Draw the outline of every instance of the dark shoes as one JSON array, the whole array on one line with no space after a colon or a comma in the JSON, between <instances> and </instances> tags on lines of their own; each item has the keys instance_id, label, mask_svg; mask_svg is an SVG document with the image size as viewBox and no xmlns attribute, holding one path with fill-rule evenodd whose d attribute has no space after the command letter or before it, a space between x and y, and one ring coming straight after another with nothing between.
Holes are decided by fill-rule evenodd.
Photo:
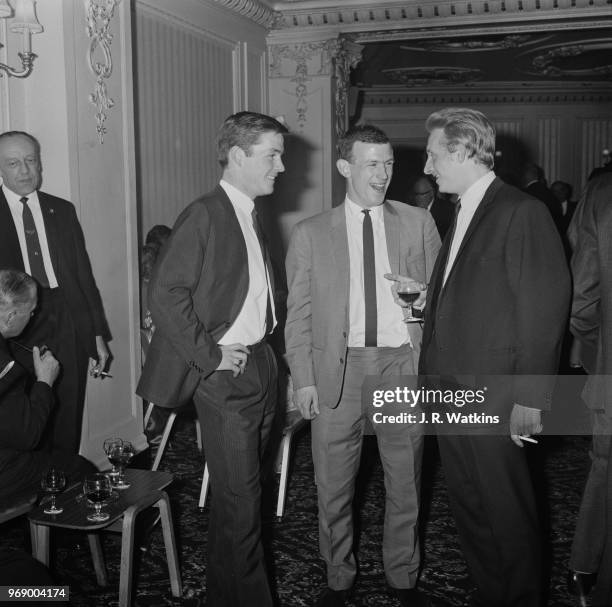
<instances>
[{"instance_id":1,"label":"dark shoes","mask_svg":"<svg viewBox=\"0 0 612 607\"><path fill-rule=\"evenodd\" d=\"M315 603L313 607L345 607L346 603L346 599L348 591L344 590L333 590L330 588L326 588L321 594Z\"/></svg>"},{"instance_id":2,"label":"dark shoes","mask_svg":"<svg viewBox=\"0 0 612 607\"><path fill-rule=\"evenodd\" d=\"M404 589L398 589L389 587L391 594L398 600L401 607L430 607L430 602L427 596L416 588Z\"/></svg>"},{"instance_id":3,"label":"dark shoes","mask_svg":"<svg viewBox=\"0 0 612 607\"><path fill-rule=\"evenodd\" d=\"M582 573L568 570L566 579L568 592L573 595L582 598L586 598L595 584L597 577L597 573Z\"/></svg>"}]
</instances>

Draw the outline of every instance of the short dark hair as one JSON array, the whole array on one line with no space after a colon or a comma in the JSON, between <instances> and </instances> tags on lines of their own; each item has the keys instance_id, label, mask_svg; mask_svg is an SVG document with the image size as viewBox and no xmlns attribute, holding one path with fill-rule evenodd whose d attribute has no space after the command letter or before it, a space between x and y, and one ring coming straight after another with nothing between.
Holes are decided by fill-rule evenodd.
<instances>
[{"instance_id":1,"label":"short dark hair","mask_svg":"<svg viewBox=\"0 0 612 607\"><path fill-rule=\"evenodd\" d=\"M273 132L279 134L287 133L288 129L276 119L270 116L254 112L243 111L232 115L225 119L217 134L216 140L217 158L220 165L224 168L228 165L228 153L232 147L238 146L249 156L251 147L257 143L261 135L266 132Z\"/></svg>"},{"instance_id":2,"label":"short dark hair","mask_svg":"<svg viewBox=\"0 0 612 607\"><path fill-rule=\"evenodd\" d=\"M373 125L366 124L350 127L339 140L337 146L339 158L351 162L353 155L353 147L355 142L371 143L376 144L385 144L391 142L384 131Z\"/></svg>"},{"instance_id":3,"label":"short dark hair","mask_svg":"<svg viewBox=\"0 0 612 607\"><path fill-rule=\"evenodd\" d=\"M433 130L441 128L446 139L446 146L449 152L454 152L458 144L464 145L470 158L475 158L480 163L491 169L494 165L495 143L495 130L492 124L484 114L470 108L461 108L449 107L433 113L426 119L426 129L430 134Z\"/></svg>"},{"instance_id":4,"label":"short dark hair","mask_svg":"<svg viewBox=\"0 0 612 607\"><path fill-rule=\"evenodd\" d=\"M150 244L155 244L160 246L164 244L171 232L171 228L165 225L161 224L157 224L150 229L147 234L145 241L145 245Z\"/></svg>"},{"instance_id":5,"label":"short dark hair","mask_svg":"<svg viewBox=\"0 0 612 607\"><path fill-rule=\"evenodd\" d=\"M22 131L6 131L0 135L0 143L5 139L18 136L25 137L35 146L37 154L40 157L41 146L38 140L32 135L26 132Z\"/></svg>"},{"instance_id":6,"label":"short dark hair","mask_svg":"<svg viewBox=\"0 0 612 607\"><path fill-rule=\"evenodd\" d=\"M30 303L37 293L37 285L35 280L27 274L19 270L13 269L2 269L0 272L0 308L13 307L18 307Z\"/></svg>"}]
</instances>

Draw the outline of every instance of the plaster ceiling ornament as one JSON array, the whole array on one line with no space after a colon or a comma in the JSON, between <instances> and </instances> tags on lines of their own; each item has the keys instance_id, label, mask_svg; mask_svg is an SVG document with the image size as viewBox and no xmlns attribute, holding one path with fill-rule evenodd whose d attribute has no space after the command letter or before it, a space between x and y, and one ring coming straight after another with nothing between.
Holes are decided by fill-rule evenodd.
<instances>
[{"instance_id":1,"label":"plaster ceiling ornament","mask_svg":"<svg viewBox=\"0 0 612 607\"><path fill-rule=\"evenodd\" d=\"M533 58L532 63L533 72L528 72L544 76L556 78L563 77L586 78L596 76L611 79L612 73L612 40L607 39L603 40L590 40L568 45L560 45L542 52ZM586 54L590 55L588 61L581 65L579 60ZM607 53L601 51L608 51Z\"/></svg>"},{"instance_id":2,"label":"plaster ceiling ornament","mask_svg":"<svg viewBox=\"0 0 612 607\"><path fill-rule=\"evenodd\" d=\"M381 70L388 79L406 86L421 86L439 84L463 84L471 82L475 82L482 79L484 75L482 71L478 69L465 68L450 66L446 67L438 66L432 67L406 67L385 69Z\"/></svg>"},{"instance_id":3,"label":"plaster ceiling ornament","mask_svg":"<svg viewBox=\"0 0 612 607\"><path fill-rule=\"evenodd\" d=\"M213 0L217 3L267 28L273 27L280 18L280 14L272 10L268 5L263 3L258 0Z\"/></svg>"},{"instance_id":4,"label":"plaster ceiling ornament","mask_svg":"<svg viewBox=\"0 0 612 607\"><path fill-rule=\"evenodd\" d=\"M96 106L96 130L100 144L104 144L104 136L107 131L105 124L107 117L107 113L114 105L114 101L108 94L106 82L111 76L113 68L111 50L111 45L113 37L109 30L116 6L121 0L87 0L86 5L87 32L90 42L87 58L89 66L96 79L95 91L89 95L89 101Z\"/></svg>"},{"instance_id":5,"label":"plaster ceiling ornament","mask_svg":"<svg viewBox=\"0 0 612 607\"><path fill-rule=\"evenodd\" d=\"M309 43L273 45L269 47L271 60L270 69L270 78L290 78L291 82L295 83L296 110L298 126L302 130L307 121L308 97L308 83L312 80L312 76L330 75L332 70L332 58L337 51L338 39Z\"/></svg>"},{"instance_id":6,"label":"plaster ceiling ornament","mask_svg":"<svg viewBox=\"0 0 612 607\"><path fill-rule=\"evenodd\" d=\"M423 51L444 52L457 52L461 53L485 51L494 51L508 49L519 48L529 43L534 41L534 37L530 35L509 35L499 39L482 38L478 39L442 39L426 41L409 45L400 45L399 49L412 51L417 50ZM541 37L538 41L542 41Z\"/></svg>"}]
</instances>

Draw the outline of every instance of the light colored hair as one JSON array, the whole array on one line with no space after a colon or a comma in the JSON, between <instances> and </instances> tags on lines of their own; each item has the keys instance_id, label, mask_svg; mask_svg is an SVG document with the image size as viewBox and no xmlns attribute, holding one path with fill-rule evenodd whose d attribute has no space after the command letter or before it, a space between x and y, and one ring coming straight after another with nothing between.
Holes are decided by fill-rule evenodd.
<instances>
[{"instance_id":1,"label":"light colored hair","mask_svg":"<svg viewBox=\"0 0 612 607\"><path fill-rule=\"evenodd\" d=\"M470 158L474 158L480 163L491 169L494 165L495 143L495 129L487 117L479 111L468 108L459 108L449 107L433 113L426 119L426 130L430 133L436 129L442 129L447 142L447 148L449 152L454 152L459 144L465 147Z\"/></svg>"}]
</instances>

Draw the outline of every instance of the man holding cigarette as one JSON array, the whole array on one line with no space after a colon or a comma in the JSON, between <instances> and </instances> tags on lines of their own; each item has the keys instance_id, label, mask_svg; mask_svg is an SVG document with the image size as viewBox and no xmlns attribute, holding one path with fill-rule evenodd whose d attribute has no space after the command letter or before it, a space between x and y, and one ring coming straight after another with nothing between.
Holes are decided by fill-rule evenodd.
<instances>
[{"instance_id":1,"label":"man holding cigarette","mask_svg":"<svg viewBox=\"0 0 612 607\"><path fill-rule=\"evenodd\" d=\"M18 269L32 276L38 284L38 310L19 340L28 347L45 344L52 349L61 364L61 372L54 386L57 402L45 438L45 444L49 449L60 448L77 453L79 449L88 365L92 376L100 377L109 357L106 342L110 336L99 292L94 279L81 228L73 205L69 202L41 191L42 171L39 142L30 133L11 131L0 134L0 176L3 182L0 191L0 267ZM22 351L13 351L27 367L31 367L31 357L22 358Z\"/></svg>"},{"instance_id":2,"label":"man holding cigarette","mask_svg":"<svg viewBox=\"0 0 612 607\"><path fill-rule=\"evenodd\" d=\"M0 496L10 500L11 496L27 492L35 495L40 488L41 475L47 469L54 466L63 471L71 482L94 470L93 466L83 458L66 450L54 450L50 452L36 450L54 405L52 388L60 372L60 366L52 352L44 347L34 347L31 354L34 370L34 377L29 377L28 372L12 357L8 342L20 335L32 317L37 304L37 287L35 281L25 273L15 270L0 270Z\"/></svg>"},{"instance_id":3,"label":"man holding cigarette","mask_svg":"<svg viewBox=\"0 0 612 607\"><path fill-rule=\"evenodd\" d=\"M542 431L541 410L549 408L568 311L570 284L561 242L546 206L502 181L494 175L495 130L484 114L467 108L446 108L429 116L425 126L429 133L425 173L434 176L441 192L459 195L456 220L440 251L429 286L419 372L431 386L457 387L474 378L488 387L486 399L478 408L479 413L499 415L501 425L458 426L445 429L438 437L440 453L461 544L477 589L470 605L477 607L538 607L541 603L542 586L541 541L533 489L522 446L522 438Z\"/></svg>"}]
</instances>

